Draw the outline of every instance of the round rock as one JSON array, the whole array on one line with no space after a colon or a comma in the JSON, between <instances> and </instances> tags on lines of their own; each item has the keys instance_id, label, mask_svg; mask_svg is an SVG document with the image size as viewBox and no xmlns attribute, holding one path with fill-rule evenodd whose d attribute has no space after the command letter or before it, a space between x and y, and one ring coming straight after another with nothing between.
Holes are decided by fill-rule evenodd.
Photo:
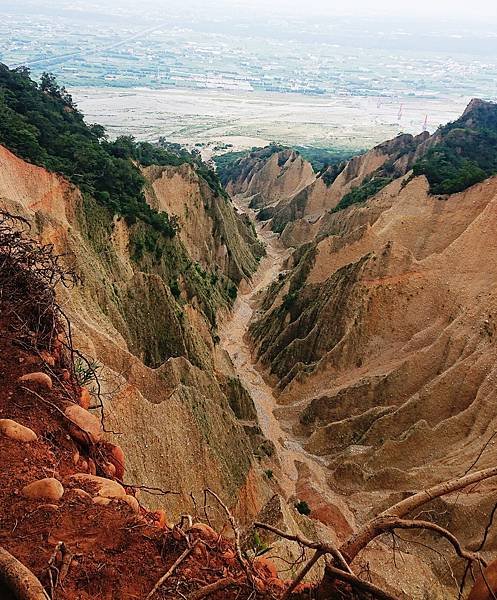
<instances>
[{"instance_id":1,"label":"round rock","mask_svg":"<svg viewBox=\"0 0 497 600\"><path fill-rule=\"evenodd\" d=\"M90 494L108 498L124 498L126 495L126 491L120 484L115 481L98 476L89 474L79 473L68 477L64 480L67 485L73 484L84 489L90 493Z\"/></svg>"},{"instance_id":2,"label":"round rock","mask_svg":"<svg viewBox=\"0 0 497 600\"><path fill-rule=\"evenodd\" d=\"M88 443L88 441L94 443L101 441L103 434L100 421L96 417L80 406L76 404L71 404L66 408L65 413L66 417L70 420L72 424L70 430L72 437L84 443Z\"/></svg>"},{"instance_id":3,"label":"round rock","mask_svg":"<svg viewBox=\"0 0 497 600\"><path fill-rule=\"evenodd\" d=\"M0 432L7 437L14 440L22 442L30 442L38 440L36 433L31 429L20 424L13 420L9 419L0 419Z\"/></svg>"},{"instance_id":4,"label":"round rock","mask_svg":"<svg viewBox=\"0 0 497 600\"><path fill-rule=\"evenodd\" d=\"M52 389L52 379L46 374L42 372L35 372L33 373L25 374L18 379L18 381L26 383L32 383L37 385L46 389Z\"/></svg>"},{"instance_id":5,"label":"round rock","mask_svg":"<svg viewBox=\"0 0 497 600\"><path fill-rule=\"evenodd\" d=\"M56 502L60 500L64 493L64 489L61 483L56 478L45 478L33 482L25 486L22 490L22 495L28 498L34 499L45 500Z\"/></svg>"}]
</instances>

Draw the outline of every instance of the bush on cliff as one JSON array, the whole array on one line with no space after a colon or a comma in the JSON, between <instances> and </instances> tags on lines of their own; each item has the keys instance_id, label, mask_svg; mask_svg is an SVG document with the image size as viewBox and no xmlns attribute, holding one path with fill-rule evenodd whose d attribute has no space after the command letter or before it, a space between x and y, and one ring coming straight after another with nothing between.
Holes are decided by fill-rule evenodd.
<instances>
[{"instance_id":1,"label":"bush on cliff","mask_svg":"<svg viewBox=\"0 0 497 600\"><path fill-rule=\"evenodd\" d=\"M337 212L346 208L354 204L365 202L367 200L372 197L392 181L392 179L388 177L373 177L366 180L359 186L353 189L348 193L344 195L332 212Z\"/></svg>"},{"instance_id":2,"label":"bush on cliff","mask_svg":"<svg viewBox=\"0 0 497 600\"><path fill-rule=\"evenodd\" d=\"M415 176L422 175L426 176L430 185L430 191L435 194L450 194L462 191L492 175L497 174L497 104L486 102L474 101L465 112L461 118L439 129L440 142L432 147L414 166L413 171Z\"/></svg>"}]
</instances>

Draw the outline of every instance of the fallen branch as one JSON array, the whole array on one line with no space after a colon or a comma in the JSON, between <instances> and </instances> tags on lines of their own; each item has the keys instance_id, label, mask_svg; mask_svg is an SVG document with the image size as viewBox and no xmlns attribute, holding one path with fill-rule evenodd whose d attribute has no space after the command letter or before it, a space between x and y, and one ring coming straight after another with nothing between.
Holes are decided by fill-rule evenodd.
<instances>
[{"instance_id":1,"label":"fallen branch","mask_svg":"<svg viewBox=\"0 0 497 600\"><path fill-rule=\"evenodd\" d=\"M444 528L430 521L396 519L398 518L385 518L387 521L386 526L386 530L399 529L427 529L435 532L449 541L454 548L458 556L471 562L477 562L486 567L486 563L481 556L477 553L466 550L461 545L459 541L454 535ZM388 519L391 522L388 524Z\"/></svg>"},{"instance_id":2,"label":"fallen branch","mask_svg":"<svg viewBox=\"0 0 497 600\"><path fill-rule=\"evenodd\" d=\"M194 592L189 596L188 600L201 600L211 594L225 589L230 586L238 585L238 582L234 578L228 577L219 580L211 584L205 586Z\"/></svg>"},{"instance_id":3,"label":"fallen branch","mask_svg":"<svg viewBox=\"0 0 497 600\"><path fill-rule=\"evenodd\" d=\"M278 529L268 524L259 522L255 522L253 527L267 530L281 537L298 543L306 547L319 551L323 554L331 554L337 563L343 570L352 574L352 570L346 561L343 555L334 544L327 542L317 542L309 540L298 534L291 534Z\"/></svg>"},{"instance_id":4,"label":"fallen branch","mask_svg":"<svg viewBox=\"0 0 497 600\"><path fill-rule=\"evenodd\" d=\"M237 558L249 581L252 581L252 575L246 561L243 556L241 550L240 535L240 531L236 521L226 505L223 502L217 494L208 488L204 489L204 493L208 493L212 495L217 501L223 509L227 516L233 530L235 538L235 547Z\"/></svg>"},{"instance_id":5,"label":"fallen branch","mask_svg":"<svg viewBox=\"0 0 497 600\"><path fill-rule=\"evenodd\" d=\"M323 552L320 550L316 550L313 556L304 566L294 579L291 584L282 596L281 600L288 600L291 596L293 592L296 588L310 571L312 568L323 555Z\"/></svg>"},{"instance_id":6,"label":"fallen branch","mask_svg":"<svg viewBox=\"0 0 497 600\"><path fill-rule=\"evenodd\" d=\"M461 489L478 482L497 476L497 467L493 467L488 469L482 470L460 478L449 480L417 493L396 504L384 511L377 517L369 522L346 542L341 546L340 550L350 564L360 552L384 530L378 529L378 523L381 523L381 518L393 517L397 517L401 518L422 505L434 499Z\"/></svg>"},{"instance_id":7,"label":"fallen branch","mask_svg":"<svg viewBox=\"0 0 497 600\"><path fill-rule=\"evenodd\" d=\"M152 487L145 485L130 484L119 479L115 478L117 482L121 484L124 487L135 489L142 491L151 495L159 496L174 495L181 495L180 492L170 490L166 490L162 488L156 487Z\"/></svg>"},{"instance_id":8,"label":"fallen branch","mask_svg":"<svg viewBox=\"0 0 497 600\"><path fill-rule=\"evenodd\" d=\"M55 596L55 590L59 582L59 569L57 566L57 561L59 552L63 557L65 550L65 546L63 541L59 541L56 545L52 554L49 560L47 569L50 583L50 596L52 600L54 600Z\"/></svg>"},{"instance_id":9,"label":"fallen branch","mask_svg":"<svg viewBox=\"0 0 497 600\"><path fill-rule=\"evenodd\" d=\"M167 572L159 579L150 592L146 597L145 600L150 600L153 596L163 584L174 572L179 565L189 556L200 540L196 540L192 545L185 549L185 550L178 558L173 564Z\"/></svg>"},{"instance_id":10,"label":"fallen branch","mask_svg":"<svg viewBox=\"0 0 497 600\"><path fill-rule=\"evenodd\" d=\"M12 593L15 598L19 600L51 600L43 587L40 582L30 569L29 569L8 552L4 548L0 547L0 590L5 589Z\"/></svg>"},{"instance_id":11,"label":"fallen branch","mask_svg":"<svg viewBox=\"0 0 497 600\"><path fill-rule=\"evenodd\" d=\"M336 579L339 579L349 584L354 587L371 594L379 600L398 600L398 598L388 593L371 583L367 582L348 572L343 571L329 564L328 564L326 568Z\"/></svg>"}]
</instances>

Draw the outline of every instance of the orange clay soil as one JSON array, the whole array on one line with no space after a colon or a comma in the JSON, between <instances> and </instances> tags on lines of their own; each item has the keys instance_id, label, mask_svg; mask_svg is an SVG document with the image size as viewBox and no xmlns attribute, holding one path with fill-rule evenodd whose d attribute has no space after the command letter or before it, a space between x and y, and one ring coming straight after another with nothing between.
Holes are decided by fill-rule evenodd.
<instances>
[{"instance_id":1,"label":"orange clay soil","mask_svg":"<svg viewBox=\"0 0 497 600\"><path fill-rule=\"evenodd\" d=\"M279 598L286 586L276 575L271 564L261 559L253 565L253 582L249 582L236 558L232 543L205 526L195 526L190 531L161 525L161 515L118 499L97 500L108 505L94 504L95 490L85 482L86 493L66 480L73 474L84 472L109 477L108 466L113 446L105 442L89 445L83 444L71 437L69 423L62 413L70 403L76 403L81 394L80 388L62 367L62 360L56 355L43 354L44 360L31 349L34 340L20 331L4 310L0 322L0 419L11 419L35 432L39 439L23 443L0 433L0 545L33 571L50 594L51 590L50 578L56 584L52 597L58 600L111 600L145 599L158 580L196 539L202 540L154 595L153 599L188 598L196 590L225 578L233 578L234 584L208 595L209 600ZM55 478L64 484L64 493L59 501L24 498L22 491L25 485L44 478ZM19 377L31 372L45 372L52 378L52 389L18 381ZM53 552L60 541L65 544L66 567L63 560L65 554ZM310 598L310 591L302 592L294 598ZM134 495L133 489L124 485L128 495ZM55 568L48 570L51 559Z\"/></svg>"}]
</instances>

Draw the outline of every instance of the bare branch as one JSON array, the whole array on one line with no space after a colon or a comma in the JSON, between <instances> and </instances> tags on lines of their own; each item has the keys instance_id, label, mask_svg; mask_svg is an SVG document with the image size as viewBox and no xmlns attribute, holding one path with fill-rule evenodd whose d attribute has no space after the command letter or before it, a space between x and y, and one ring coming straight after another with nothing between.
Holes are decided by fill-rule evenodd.
<instances>
[{"instance_id":1,"label":"bare branch","mask_svg":"<svg viewBox=\"0 0 497 600\"><path fill-rule=\"evenodd\" d=\"M223 502L217 494L208 488L203 491L213 496L217 501L223 509L227 516L233 530L235 538L235 547L237 558L242 568L245 572L249 580L252 581L252 575L246 561L243 556L241 551L240 536L240 532L239 528L235 519L228 508Z\"/></svg>"},{"instance_id":2,"label":"bare branch","mask_svg":"<svg viewBox=\"0 0 497 600\"><path fill-rule=\"evenodd\" d=\"M341 570L329 564L327 566L327 571L333 575L336 578L348 583L354 587L369 593L371 594L379 600L398 600L398 598L388 593L371 583L365 581L350 573Z\"/></svg>"},{"instance_id":3,"label":"bare branch","mask_svg":"<svg viewBox=\"0 0 497 600\"><path fill-rule=\"evenodd\" d=\"M278 529L268 524L259 522L255 522L253 527L267 530L281 537L298 543L311 549L318 550L323 554L329 554L334 558L337 563L343 570L352 574L352 570L346 561L342 553L330 542L317 542L309 540L298 534L291 534Z\"/></svg>"},{"instance_id":4,"label":"bare branch","mask_svg":"<svg viewBox=\"0 0 497 600\"><path fill-rule=\"evenodd\" d=\"M150 600L153 596L163 584L174 572L179 565L189 556L200 540L196 540L193 544L185 549L185 550L178 558L173 564L167 572L159 579L150 592L146 597L145 600Z\"/></svg>"},{"instance_id":5,"label":"bare branch","mask_svg":"<svg viewBox=\"0 0 497 600\"><path fill-rule=\"evenodd\" d=\"M365 548L372 540L384 531L382 528L378 529L378 525L382 523L381 518L386 517L403 517L415 509L434 499L495 476L497 475L497 467L493 467L485 470L478 471L460 478L449 480L417 493L405 499L389 508L383 512L377 517L369 522L346 542L341 546L340 551L351 563L359 552Z\"/></svg>"},{"instance_id":6,"label":"bare branch","mask_svg":"<svg viewBox=\"0 0 497 600\"><path fill-rule=\"evenodd\" d=\"M43 587L32 571L19 561L2 547L0 547L0 572L1 578L8 590L17 598L24 598L27 600L51 600Z\"/></svg>"},{"instance_id":7,"label":"bare branch","mask_svg":"<svg viewBox=\"0 0 497 600\"><path fill-rule=\"evenodd\" d=\"M211 584L205 586L194 592L189 596L188 600L201 600L207 596L214 593L225 589L230 586L238 585L238 582L234 578L230 577L226 577L215 582Z\"/></svg>"},{"instance_id":8,"label":"bare branch","mask_svg":"<svg viewBox=\"0 0 497 600\"><path fill-rule=\"evenodd\" d=\"M288 600L292 593L309 572L312 568L323 555L323 551L317 549L312 557L301 570L294 579L289 587L285 592L281 599L282 600Z\"/></svg>"},{"instance_id":9,"label":"bare branch","mask_svg":"<svg viewBox=\"0 0 497 600\"><path fill-rule=\"evenodd\" d=\"M482 563L483 565L487 564L479 554L467 550L462 547L459 541L454 535L444 528L430 521L414 520L407 520L394 517L383 517L378 520L376 527L383 531L390 531L396 529L425 529L433 531L446 539L451 543L459 557L469 561Z\"/></svg>"}]
</instances>

